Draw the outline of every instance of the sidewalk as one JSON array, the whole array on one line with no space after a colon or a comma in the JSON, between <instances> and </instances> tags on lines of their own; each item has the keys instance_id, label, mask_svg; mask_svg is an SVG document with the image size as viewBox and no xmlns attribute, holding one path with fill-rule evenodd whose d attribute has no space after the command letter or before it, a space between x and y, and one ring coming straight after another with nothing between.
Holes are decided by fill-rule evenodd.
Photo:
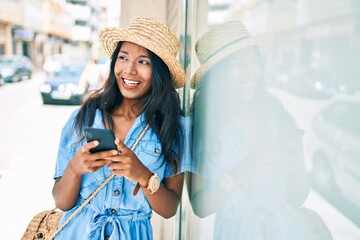
<instances>
[{"instance_id":1,"label":"sidewalk","mask_svg":"<svg viewBox=\"0 0 360 240\"><path fill-rule=\"evenodd\" d=\"M39 169L35 171L31 169L18 169L0 170L0 190L1 194L0 201L0 235L9 240L19 240L26 228L32 217L37 213L44 210L53 208L54 206L53 200L51 194L52 182L48 180L52 177L47 175L49 174Z\"/></svg>"}]
</instances>

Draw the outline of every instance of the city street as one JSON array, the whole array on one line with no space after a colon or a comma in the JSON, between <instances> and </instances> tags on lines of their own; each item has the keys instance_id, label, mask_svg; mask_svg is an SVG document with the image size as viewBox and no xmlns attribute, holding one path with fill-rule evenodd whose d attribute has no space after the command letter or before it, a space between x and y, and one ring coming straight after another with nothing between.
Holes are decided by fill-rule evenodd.
<instances>
[{"instance_id":1,"label":"city street","mask_svg":"<svg viewBox=\"0 0 360 240\"><path fill-rule=\"evenodd\" d=\"M40 97L39 86L45 75L41 74L36 74L33 79L0 87L0 105L3 112L0 127L0 176L0 235L9 240L19 240L30 220L36 213L54 207L51 192L53 182L52 178L57 151L58 143L62 127L69 115L77 106L61 106L43 105ZM316 192L312 190L305 205L315 210L321 215L328 226L335 240L360 240L360 232L358 227L325 200ZM286 98L290 108L298 103L299 99L294 98L290 101L291 96L279 92L277 95L281 98ZM308 101L308 113L312 115L315 110L309 106L317 106ZM305 117L299 124L306 125Z\"/></svg>"},{"instance_id":2,"label":"city street","mask_svg":"<svg viewBox=\"0 0 360 240\"><path fill-rule=\"evenodd\" d=\"M10 84L0 87L0 104L2 111L2 115L0 127L0 142L1 146L0 151L0 190L1 194L0 201L0 235L8 239L18 240L21 236L32 216L43 210L53 208L54 204L52 199L51 190L53 183L52 177L53 173L59 139L62 127L69 115L77 106L43 106L39 90L39 86L44 76L41 74L36 74L33 79L17 83Z\"/></svg>"}]
</instances>

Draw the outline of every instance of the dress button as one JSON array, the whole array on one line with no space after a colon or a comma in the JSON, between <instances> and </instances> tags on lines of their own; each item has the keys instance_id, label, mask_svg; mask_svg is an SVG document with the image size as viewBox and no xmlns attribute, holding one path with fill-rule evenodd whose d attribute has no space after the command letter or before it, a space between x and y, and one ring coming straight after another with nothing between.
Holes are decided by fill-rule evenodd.
<instances>
[{"instance_id":1,"label":"dress button","mask_svg":"<svg viewBox=\"0 0 360 240\"><path fill-rule=\"evenodd\" d=\"M111 213L114 214L118 213L117 212L115 209L111 209Z\"/></svg>"},{"instance_id":2,"label":"dress button","mask_svg":"<svg viewBox=\"0 0 360 240\"><path fill-rule=\"evenodd\" d=\"M153 151L157 154L161 153L160 152L160 149L157 148Z\"/></svg>"},{"instance_id":3,"label":"dress button","mask_svg":"<svg viewBox=\"0 0 360 240\"><path fill-rule=\"evenodd\" d=\"M117 188L114 192L114 195L117 196L121 193L120 192Z\"/></svg>"},{"instance_id":4,"label":"dress button","mask_svg":"<svg viewBox=\"0 0 360 240\"><path fill-rule=\"evenodd\" d=\"M38 238L36 239L42 239L43 237L43 233L39 232L41 233L37 233L36 237Z\"/></svg>"}]
</instances>

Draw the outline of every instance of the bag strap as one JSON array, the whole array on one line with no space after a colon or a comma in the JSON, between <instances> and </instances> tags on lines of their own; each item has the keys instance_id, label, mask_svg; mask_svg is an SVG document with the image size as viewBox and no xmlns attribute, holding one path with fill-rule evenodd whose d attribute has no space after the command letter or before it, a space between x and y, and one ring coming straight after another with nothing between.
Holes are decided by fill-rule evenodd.
<instances>
[{"instance_id":1,"label":"bag strap","mask_svg":"<svg viewBox=\"0 0 360 240\"><path fill-rule=\"evenodd\" d=\"M104 181L88 198L77 208L61 226L57 228L55 232L51 235L50 239L52 239L62 230L63 230L66 225L83 209L91 200L95 198L95 197L101 189L103 189L115 176L115 174L113 172L108 178L104 180ZM131 148L132 151L135 151L134 150L150 126L149 123L148 123L139 135L134 143Z\"/></svg>"}]
</instances>

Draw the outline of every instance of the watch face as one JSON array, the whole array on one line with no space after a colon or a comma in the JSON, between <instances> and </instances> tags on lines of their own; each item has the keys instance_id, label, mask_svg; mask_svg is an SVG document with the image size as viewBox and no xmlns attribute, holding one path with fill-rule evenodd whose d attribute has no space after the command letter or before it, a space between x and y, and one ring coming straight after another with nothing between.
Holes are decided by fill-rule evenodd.
<instances>
[{"instance_id":1,"label":"watch face","mask_svg":"<svg viewBox=\"0 0 360 240\"><path fill-rule=\"evenodd\" d=\"M160 181L158 176L157 176L153 178L152 187L152 188L154 192L158 190L160 186Z\"/></svg>"},{"instance_id":2,"label":"watch face","mask_svg":"<svg viewBox=\"0 0 360 240\"><path fill-rule=\"evenodd\" d=\"M157 191L159 189L160 185L160 181L159 177L155 174L150 178L149 190L153 193Z\"/></svg>"},{"instance_id":3,"label":"watch face","mask_svg":"<svg viewBox=\"0 0 360 240\"><path fill-rule=\"evenodd\" d=\"M235 189L235 185L233 181L230 176L229 176L225 174L226 175L223 175L220 179L220 187L226 192L230 193Z\"/></svg>"}]
</instances>

